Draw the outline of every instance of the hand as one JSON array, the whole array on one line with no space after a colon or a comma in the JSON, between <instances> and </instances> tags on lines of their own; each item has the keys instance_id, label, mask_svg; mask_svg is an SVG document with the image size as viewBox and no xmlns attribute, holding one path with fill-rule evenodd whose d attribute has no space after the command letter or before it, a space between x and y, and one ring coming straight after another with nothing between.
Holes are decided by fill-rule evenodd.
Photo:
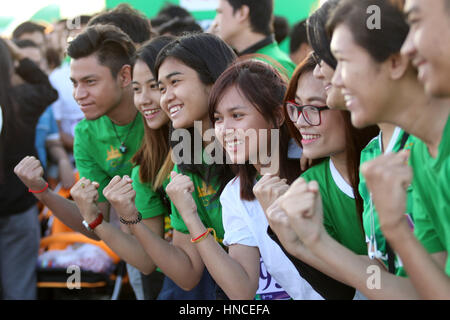
<instances>
[{"instance_id":1,"label":"hand","mask_svg":"<svg viewBox=\"0 0 450 320\"><path fill-rule=\"evenodd\" d=\"M14 169L14 172L27 187L32 190L42 190L46 186L46 182L43 178L44 171L41 164L39 160L32 156L27 156L19 162Z\"/></svg>"},{"instance_id":2,"label":"hand","mask_svg":"<svg viewBox=\"0 0 450 320\"><path fill-rule=\"evenodd\" d=\"M135 206L135 201L136 193L132 185L132 180L129 176L125 176L122 178L116 175L104 189L103 194L105 197L116 210L119 215L124 219L129 221L137 219L138 212Z\"/></svg>"},{"instance_id":3,"label":"hand","mask_svg":"<svg viewBox=\"0 0 450 320\"><path fill-rule=\"evenodd\" d=\"M269 224L271 228L275 233L283 246L288 252L295 256L297 255L298 249L302 247L303 245L300 239L293 229L291 228L289 219L286 213L281 209L280 204L280 198L267 209L266 214Z\"/></svg>"},{"instance_id":4,"label":"hand","mask_svg":"<svg viewBox=\"0 0 450 320\"><path fill-rule=\"evenodd\" d=\"M326 231L323 225L323 216L322 201L319 190L319 187L316 181L307 182L302 178L298 178L292 185L286 193L280 198L279 202L280 206L284 211L288 217L290 225L299 237L302 242L308 247L310 247L318 242L322 234Z\"/></svg>"},{"instance_id":5,"label":"hand","mask_svg":"<svg viewBox=\"0 0 450 320\"><path fill-rule=\"evenodd\" d=\"M264 175L255 185L253 188L253 192L258 200L265 213L269 206L270 206L282 195L289 189L289 185L286 183L286 179L281 179L277 176L269 175Z\"/></svg>"},{"instance_id":6,"label":"hand","mask_svg":"<svg viewBox=\"0 0 450 320\"><path fill-rule=\"evenodd\" d=\"M194 200L192 196L192 192L194 192L195 188L193 183L188 176L183 175L172 171L171 174L171 179L170 183L166 186L166 192L173 203L181 215L183 219L188 218L191 213L197 215L197 208Z\"/></svg>"},{"instance_id":7,"label":"hand","mask_svg":"<svg viewBox=\"0 0 450 320\"><path fill-rule=\"evenodd\" d=\"M412 170L407 163L409 156L409 150L404 150L398 153L393 153L382 155L371 161L364 163L361 167L361 174L365 177L367 186L372 195L372 199L378 213L381 228L384 232L388 233L396 230L399 224L405 221L404 214L406 211L407 193L407 189L411 182L413 177Z\"/></svg>"},{"instance_id":8,"label":"hand","mask_svg":"<svg viewBox=\"0 0 450 320\"><path fill-rule=\"evenodd\" d=\"M98 199L98 189L99 185L96 181L92 182L90 180L83 177L74 185L70 191L70 193L77 206L78 207L83 218L89 223L95 220L97 216L99 210L96 203Z\"/></svg>"}]
</instances>

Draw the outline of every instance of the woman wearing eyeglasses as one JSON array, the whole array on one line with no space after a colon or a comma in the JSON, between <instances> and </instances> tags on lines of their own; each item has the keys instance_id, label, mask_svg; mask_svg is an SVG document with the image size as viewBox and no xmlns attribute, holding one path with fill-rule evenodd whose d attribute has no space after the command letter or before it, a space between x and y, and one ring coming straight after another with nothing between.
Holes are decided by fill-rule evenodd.
<instances>
[{"instance_id":1,"label":"woman wearing eyeglasses","mask_svg":"<svg viewBox=\"0 0 450 320\"><path fill-rule=\"evenodd\" d=\"M341 244L357 254L366 254L367 250L362 225L361 216L363 205L358 192L359 177L358 173L360 152L376 134L378 130L374 127L358 130L351 125L350 115L347 111L333 110L326 105L327 95L322 81L316 78L313 73L316 63L311 54L295 71L289 85L285 98L285 114L290 133L303 149L303 156L313 160L313 166L300 176L307 181L317 181L323 201L322 205L324 214L323 223L328 233ZM352 297L355 293L353 288L348 293L348 287L334 293L335 288L323 286L323 282L312 285L325 297L341 299ZM300 251L286 247L287 251L304 262L313 265L327 267L306 251ZM271 225L284 245L284 234L280 234L275 226ZM268 196L264 191L255 193L259 200ZM297 262L298 269L309 268ZM270 211L276 208L276 203L270 207ZM336 285L329 281L330 286ZM344 289L347 293L343 294Z\"/></svg>"}]
</instances>

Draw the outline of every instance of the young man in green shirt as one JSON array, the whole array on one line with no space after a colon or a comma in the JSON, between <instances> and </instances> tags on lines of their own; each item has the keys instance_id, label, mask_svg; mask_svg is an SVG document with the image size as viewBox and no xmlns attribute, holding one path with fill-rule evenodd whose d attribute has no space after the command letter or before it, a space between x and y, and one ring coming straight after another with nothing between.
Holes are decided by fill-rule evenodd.
<instances>
[{"instance_id":1,"label":"young man in green shirt","mask_svg":"<svg viewBox=\"0 0 450 320\"><path fill-rule=\"evenodd\" d=\"M109 220L109 205L102 193L103 189L115 175L131 175L132 164L130 160L139 147L143 134L143 123L134 105L131 81L131 66L135 48L129 37L116 27L98 25L89 28L72 42L68 48L68 54L72 57L71 68L71 80L74 86L74 97L86 117L76 128L75 136L74 155L80 176L99 183L98 200L98 207L94 215L84 218L88 224L97 220L99 211L104 215L105 220ZM31 190L45 190L40 193L35 193L36 197L46 206L65 224L71 228L91 238L99 240L97 236L83 225L83 218L79 212L93 212L84 208L78 208L75 202L62 197L46 187L47 183L42 177L42 168L38 160L33 157L26 157L15 168L16 173Z\"/></svg>"},{"instance_id":2,"label":"young man in green shirt","mask_svg":"<svg viewBox=\"0 0 450 320\"><path fill-rule=\"evenodd\" d=\"M271 58L266 60L273 65L271 59L280 64L286 71L290 78L295 68L295 64L291 60L287 54L280 49L274 37L272 24L273 10L273 0L219 0L219 4L215 20L216 25L217 35L221 38L237 51L240 56L248 54L254 54L265 55Z\"/></svg>"}]
</instances>

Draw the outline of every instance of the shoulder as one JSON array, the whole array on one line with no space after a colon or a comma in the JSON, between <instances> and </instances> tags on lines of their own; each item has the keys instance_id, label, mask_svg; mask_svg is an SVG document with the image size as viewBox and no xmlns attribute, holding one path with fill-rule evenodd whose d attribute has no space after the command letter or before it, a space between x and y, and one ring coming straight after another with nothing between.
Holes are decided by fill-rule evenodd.
<instances>
[{"instance_id":1,"label":"shoulder","mask_svg":"<svg viewBox=\"0 0 450 320\"><path fill-rule=\"evenodd\" d=\"M100 129L102 132L105 127L106 123L107 116L103 116L99 118L94 120L90 120L84 119L79 122L76 126L75 129L75 133L78 134L97 134Z\"/></svg>"},{"instance_id":2,"label":"shoulder","mask_svg":"<svg viewBox=\"0 0 450 320\"><path fill-rule=\"evenodd\" d=\"M240 201L240 181L239 177L236 177L231 180L228 183L223 190L220 196L220 200L223 206L224 201L229 203L232 202Z\"/></svg>"},{"instance_id":3,"label":"shoulder","mask_svg":"<svg viewBox=\"0 0 450 320\"><path fill-rule=\"evenodd\" d=\"M316 180L324 176L329 169L329 158L327 158L320 162L319 164L315 165L306 171L301 175L301 177L308 181L313 179Z\"/></svg>"}]
</instances>

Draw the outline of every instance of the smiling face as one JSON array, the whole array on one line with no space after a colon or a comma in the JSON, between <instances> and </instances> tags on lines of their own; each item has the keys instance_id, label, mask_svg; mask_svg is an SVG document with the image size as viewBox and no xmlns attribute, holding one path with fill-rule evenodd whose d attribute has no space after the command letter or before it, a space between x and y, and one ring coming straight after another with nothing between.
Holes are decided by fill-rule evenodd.
<instances>
[{"instance_id":1,"label":"smiling face","mask_svg":"<svg viewBox=\"0 0 450 320\"><path fill-rule=\"evenodd\" d=\"M141 60L138 60L134 66L133 75L133 82L132 82L134 94L134 102L137 109L143 116L148 127L157 130L169 121L169 116L160 108L160 97L161 97L157 81L151 72L147 64Z\"/></svg>"},{"instance_id":2,"label":"smiling face","mask_svg":"<svg viewBox=\"0 0 450 320\"><path fill-rule=\"evenodd\" d=\"M159 76L158 80L161 96L160 104L163 109L169 116L175 129L182 128L189 128L194 126L194 121L201 121L206 124L209 120L208 115L208 97L212 86L202 83L197 72L178 60L170 57L164 60L159 69Z\"/></svg>"},{"instance_id":3,"label":"smiling face","mask_svg":"<svg viewBox=\"0 0 450 320\"><path fill-rule=\"evenodd\" d=\"M303 154L306 158L313 159L317 159L338 154L344 152L345 148L345 127L344 119L342 115L342 111L336 110L323 110L321 113L321 124L318 126L312 126L307 123L301 115L295 124L302 137ZM322 82L312 75L314 74L308 71L300 77L298 82L295 102L300 105L308 105L321 106L326 105L326 94Z\"/></svg>"},{"instance_id":4,"label":"smiling face","mask_svg":"<svg viewBox=\"0 0 450 320\"><path fill-rule=\"evenodd\" d=\"M378 63L370 56L368 52L358 45L356 43L349 28L345 24L340 24L334 31L331 44L331 48L338 62L338 65L333 80L333 84L338 88L342 90L347 108L351 113L352 124L359 129L373 124L383 122L387 116L390 98L391 86L395 85L396 81L391 81L388 70L389 58L386 62Z\"/></svg>"},{"instance_id":5,"label":"smiling face","mask_svg":"<svg viewBox=\"0 0 450 320\"><path fill-rule=\"evenodd\" d=\"M428 94L438 97L450 97L450 8L447 8L446 0L407 0L404 11L406 12L408 21L410 25L410 31L408 37L403 46L402 53L410 57L419 74L419 80L425 85L425 89Z\"/></svg>"},{"instance_id":6,"label":"smiling face","mask_svg":"<svg viewBox=\"0 0 450 320\"><path fill-rule=\"evenodd\" d=\"M257 159L259 154L260 138L266 139L267 143L260 145L270 146L270 131L273 127L273 124L269 123L263 116L236 88L236 85L227 89L218 103L214 115L215 122L214 125L216 136L221 143L234 164L242 164L252 159Z\"/></svg>"},{"instance_id":7,"label":"smiling face","mask_svg":"<svg viewBox=\"0 0 450 320\"><path fill-rule=\"evenodd\" d=\"M79 105L87 120L94 120L99 118L104 115L107 115L115 109L120 104L122 97L123 89L120 83L119 76L113 77L109 68L99 63L95 54L86 57L78 59L72 59L70 68L71 70L71 80L73 84L73 96Z\"/></svg>"}]
</instances>

